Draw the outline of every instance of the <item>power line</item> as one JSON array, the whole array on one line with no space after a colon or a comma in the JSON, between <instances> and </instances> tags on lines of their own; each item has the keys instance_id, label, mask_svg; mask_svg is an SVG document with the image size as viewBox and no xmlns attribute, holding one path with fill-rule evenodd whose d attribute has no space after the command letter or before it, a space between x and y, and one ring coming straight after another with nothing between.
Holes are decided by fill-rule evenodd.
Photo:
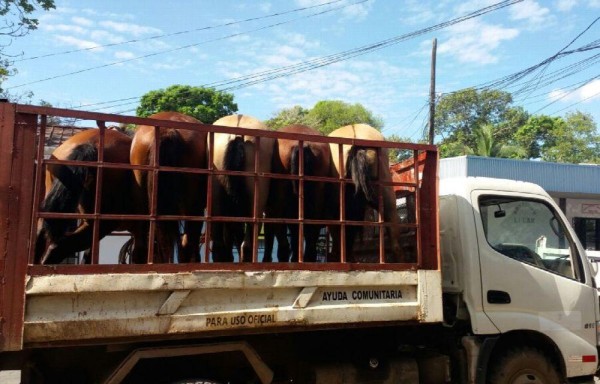
<instances>
[{"instance_id":1,"label":"power line","mask_svg":"<svg viewBox=\"0 0 600 384\"><path fill-rule=\"evenodd\" d=\"M97 66L85 68L81 70L71 72L40 79L6 88L8 90L39 83L66 77L91 71L93 70L105 68L159 55L173 52L194 47L205 44L228 39L250 33L272 28L300 20L317 16L366 2L372 0L361 0L353 3L329 9L301 17L280 22L243 32L232 34L217 38L196 43L156 52L131 58L109 63Z\"/></svg>"},{"instance_id":2,"label":"power line","mask_svg":"<svg viewBox=\"0 0 600 384\"><path fill-rule=\"evenodd\" d=\"M202 86L215 88L223 91L231 91L269 81L282 77L286 77L323 67L375 51L380 50L421 35L439 30L483 15L512 5L524 1L522 0L506 0L477 10L465 15L428 27L409 33L397 36L371 44L294 64L238 77L205 84ZM129 98L130 101L135 98Z\"/></svg>"},{"instance_id":3,"label":"power line","mask_svg":"<svg viewBox=\"0 0 600 384\"><path fill-rule=\"evenodd\" d=\"M597 92L592 95L573 103L568 105L565 107L554 112L553 115L555 115L558 113L570 108L575 105L579 104L588 100L596 97L600 95L600 91L598 92Z\"/></svg>"},{"instance_id":4,"label":"power line","mask_svg":"<svg viewBox=\"0 0 600 384\"><path fill-rule=\"evenodd\" d=\"M179 35L231 26L275 17L330 5L345 0L334 0L314 5L271 14L263 16L250 18L219 24L193 29L185 30L164 34L156 35L144 38L136 39L115 43L104 44L95 46L52 53L48 54L29 57L13 60L16 62L26 61L49 57L93 50L103 48L112 47L135 43L152 40Z\"/></svg>"}]
</instances>

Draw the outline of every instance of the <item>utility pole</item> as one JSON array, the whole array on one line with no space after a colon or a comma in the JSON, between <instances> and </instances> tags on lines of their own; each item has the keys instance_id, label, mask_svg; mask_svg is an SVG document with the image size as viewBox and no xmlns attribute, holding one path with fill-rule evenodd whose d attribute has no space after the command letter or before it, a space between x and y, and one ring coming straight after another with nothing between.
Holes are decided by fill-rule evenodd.
<instances>
[{"instance_id":1,"label":"utility pole","mask_svg":"<svg viewBox=\"0 0 600 384\"><path fill-rule=\"evenodd\" d=\"M430 89L429 112L429 137L428 144L434 144L434 135L435 103L435 96L436 62L437 38L433 38L433 44L431 58L431 68Z\"/></svg>"}]
</instances>

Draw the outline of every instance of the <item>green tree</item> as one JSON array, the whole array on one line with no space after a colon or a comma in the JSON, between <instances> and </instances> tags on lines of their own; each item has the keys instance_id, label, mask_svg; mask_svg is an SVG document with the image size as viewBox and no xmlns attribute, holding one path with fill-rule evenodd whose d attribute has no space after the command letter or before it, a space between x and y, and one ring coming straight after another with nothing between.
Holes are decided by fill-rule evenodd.
<instances>
[{"instance_id":1,"label":"green tree","mask_svg":"<svg viewBox=\"0 0 600 384\"><path fill-rule=\"evenodd\" d=\"M174 111L186 114L194 117L204 123L212 123L221 117L233 114L238 110L237 104L233 102L234 96L226 92L218 91L212 88L185 86L187 85L174 85L164 89L151 91L142 96L140 104L136 111L137 116L145 117L161 111Z\"/></svg>"},{"instance_id":2,"label":"green tree","mask_svg":"<svg viewBox=\"0 0 600 384\"><path fill-rule=\"evenodd\" d=\"M359 103L353 104L349 104L342 101L332 100L324 100L316 103L313 108L307 110L299 106L281 110L271 119L267 121L267 125L273 129L277 129L283 126L291 124L304 124L312 127L320 131L326 135L338 128L346 125L362 123L370 125L380 130L383 126L383 122L381 118L377 117L369 110Z\"/></svg>"},{"instance_id":3,"label":"green tree","mask_svg":"<svg viewBox=\"0 0 600 384\"><path fill-rule=\"evenodd\" d=\"M504 143L497 139L497 135L498 129L490 124L485 124L473 129L474 142L470 145L466 144L467 140L460 140L447 142L440 145L441 156L446 157L466 155L473 155L485 157L516 158L527 158L527 149L517 144Z\"/></svg>"},{"instance_id":4,"label":"green tree","mask_svg":"<svg viewBox=\"0 0 600 384\"><path fill-rule=\"evenodd\" d=\"M547 138L542 149L542 160L555 162L574 163L600 163L600 136L598 132L597 127L591 115L578 111L567 114L564 119L564 124L558 124L555 126L551 136Z\"/></svg>"},{"instance_id":5,"label":"green tree","mask_svg":"<svg viewBox=\"0 0 600 384\"><path fill-rule=\"evenodd\" d=\"M48 11L55 8L55 4L54 0L2 0L0 3L0 16L3 19L0 28L0 37L2 37L2 42L0 42L0 91L5 97L9 96L1 87L2 83L10 76L16 74L16 69L12 67L14 55L10 55L6 54L5 49L12 44L12 41L16 38L24 36L38 27L39 20L30 16L39 8Z\"/></svg>"},{"instance_id":6,"label":"green tree","mask_svg":"<svg viewBox=\"0 0 600 384\"><path fill-rule=\"evenodd\" d=\"M309 112L307 117L315 120L318 124L316 128L326 135L338 128L346 125L364 123L380 130L383 126L383 122L381 118L377 117L360 103L349 104L342 101L332 100L318 101Z\"/></svg>"},{"instance_id":7,"label":"green tree","mask_svg":"<svg viewBox=\"0 0 600 384\"><path fill-rule=\"evenodd\" d=\"M517 145L513 145L501 143L496 139L494 134L495 132L494 126L490 124L486 124L474 130L476 139L472 154L479 156L486 157L517 158L522 158L526 157L527 153L526 149Z\"/></svg>"},{"instance_id":8,"label":"green tree","mask_svg":"<svg viewBox=\"0 0 600 384\"><path fill-rule=\"evenodd\" d=\"M394 148L388 148L388 157L391 164L403 161L413 156L414 154L412 150L405 150ZM396 134L391 134L386 137L386 141L397 142L409 143L414 142L411 138L405 137L400 136ZM418 143L426 143L426 140L423 139L418 141Z\"/></svg>"},{"instance_id":9,"label":"green tree","mask_svg":"<svg viewBox=\"0 0 600 384\"><path fill-rule=\"evenodd\" d=\"M593 118L588 114L577 111L568 114L564 117L552 117L543 115L533 116L515 133L515 141L527 149L529 158L541 159L545 161L575 163L600 163L600 136Z\"/></svg>"},{"instance_id":10,"label":"green tree","mask_svg":"<svg viewBox=\"0 0 600 384\"><path fill-rule=\"evenodd\" d=\"M265 124L271 129L276 130L282 127L287 126L293 124L301 124L316 128L318 126L318 122L308 116L309 110L306 109L300 106L294 106L294 107L283 109L278 112L274 117L266 121Z\"/></svg>"},{"instance_id":11,"label":"green tree","mask_svg":"<svg viewBox=\"0 0 600 384\"><path fill-rule=\"evenodd\" d=\"M556 138L554 133L564 129L559 127L565 124L564 120L560 117L552 117L544 115L531 116L515 133L514 138L516 142L527 150L527 158L540 159L542 156L542 152L550 147L555 145Z\"/></svg>"},{"instance_id":12,"label":"green tree","mask_svg":"<svg viewBox=\"0 0 600 384\"><path fill-rule=\"evenodd\" d=\"M441 146L443 156L458 152L465 148L475 148L477 139L474 130L487 124L494 125L494 139L500 144L509 145L512 137L518 128L527 121L528 115L521 107L513 107L511 94L503 91L495 90L484 90L480 91L470 88L443 96L437 101L435 121L436 134L442 137Z\"/></svg>"}]
</instances>

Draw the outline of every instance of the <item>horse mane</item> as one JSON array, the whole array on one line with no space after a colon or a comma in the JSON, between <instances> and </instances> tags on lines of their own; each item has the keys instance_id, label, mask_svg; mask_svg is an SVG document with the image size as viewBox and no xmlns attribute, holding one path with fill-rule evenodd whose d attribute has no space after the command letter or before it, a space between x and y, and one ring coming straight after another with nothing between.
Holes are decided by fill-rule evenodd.
<instances>
[{"instance_id":1,"label":"horse mane","mask_svg":"<svg viewBox=\"0 0 600 384\"><path fill-rule=\"evenodd\" d=\"M355 185L355 195L358 195L361 191L367 202L377 208L376 194L374 192L373 187L370 181L370 164L367 152L369 148L353 145L348 153L346 172L346 177L351 177Z\"/></svg>"},{"instance_id":2,"label":"horse mane","mask_svg":"<svg viewBox=\"0 0 600 384\"><path fill-rule=\"evenodd\" d=\"M59 165L51 187L46 196L43 202L40 210L43 212L66 213L72 213L76 211L79 204L85 199L93 198L93 196L84 196L84 190L91 179L95 177L96 172L96 168L92 167L69 165ZM43 229L48 239L55 242L65 235L67 231L75 225L75 220L45 219L43 222ZM95 162L98 158L98 152L96 147L91 144L87 143L76 146L71 152L66 159L72 161L86 161Z\"/></svg>"}]
</instances>

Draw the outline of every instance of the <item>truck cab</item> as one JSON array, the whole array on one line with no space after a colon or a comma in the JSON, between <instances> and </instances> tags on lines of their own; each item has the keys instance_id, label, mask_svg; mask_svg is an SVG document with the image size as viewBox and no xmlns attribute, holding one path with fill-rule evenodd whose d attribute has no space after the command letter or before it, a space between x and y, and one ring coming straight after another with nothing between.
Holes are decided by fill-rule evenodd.
<instances>
[{"instance_id":1,"label":"truck cab","mask_svg":"<svg viewBox=\"0 0 600 384\"><path fill-rule=\"evenodd\" d=\"M598 364L597 342L598 298L594 276L585 252L565 217L551 197L540 186L524 182L485 178L444 179L440 183L440 233L443 285L445 300L446 323L465 321L470 325L473 336L462 339L468 354L477 362L470 365L470 376L475 376L475 369L489 371L488 377L511 375L506 370L516 366L518 361L540 360L540 372L554 369L558 375L569 378L595 374ZM537 378L542 382L551 382L541 377Z\"/></svg>"}]
</instances>

